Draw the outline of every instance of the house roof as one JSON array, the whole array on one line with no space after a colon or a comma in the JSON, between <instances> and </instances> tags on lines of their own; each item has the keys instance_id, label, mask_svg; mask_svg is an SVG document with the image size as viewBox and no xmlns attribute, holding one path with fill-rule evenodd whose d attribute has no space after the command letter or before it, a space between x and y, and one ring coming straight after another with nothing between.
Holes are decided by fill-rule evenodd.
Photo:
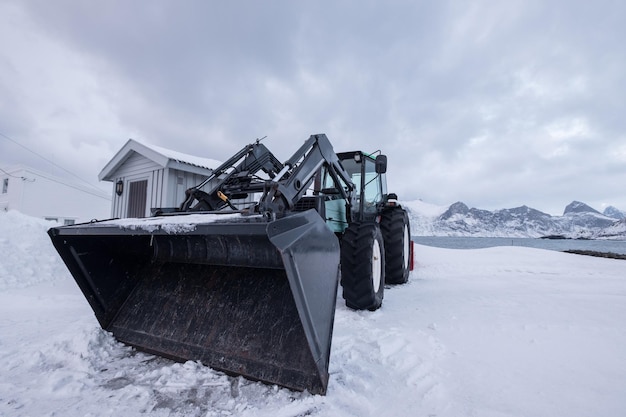
<instances>
[{"instance_id":1,"label":"house roof","mask_svg":"<svg viewBox=\"0 0 626 417\"><path fill-rule=\"evenodd\" d=\"M190 155L157 146L139 142L133 139L129 139L126 143L106 165L102 170L98 176L99 180L110 181L115 181L115 174L120 167L133 153L137 153L153 161L160 166L164 168L173 168L205 175L209 175L212 170L222 164L217 160Z\"/></svg>"}]
</instances>

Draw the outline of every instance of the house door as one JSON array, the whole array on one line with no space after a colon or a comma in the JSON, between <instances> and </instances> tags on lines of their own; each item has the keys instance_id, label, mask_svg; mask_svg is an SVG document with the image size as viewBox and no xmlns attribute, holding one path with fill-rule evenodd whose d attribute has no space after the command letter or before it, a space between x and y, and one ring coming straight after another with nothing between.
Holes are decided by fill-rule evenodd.
<instances>
[{"instance_id":1,"label":"house door","mask_svg":"<svg viewBox=\"0 0 626 417\"><path fill-rule=\"evenodd\" d=\"M128 204L127 217L131 218L136 217L145 217L147 196L147 190L148 180L142 180L138 181L130 182L129 185Z\"/></svg>"}]
</instances>

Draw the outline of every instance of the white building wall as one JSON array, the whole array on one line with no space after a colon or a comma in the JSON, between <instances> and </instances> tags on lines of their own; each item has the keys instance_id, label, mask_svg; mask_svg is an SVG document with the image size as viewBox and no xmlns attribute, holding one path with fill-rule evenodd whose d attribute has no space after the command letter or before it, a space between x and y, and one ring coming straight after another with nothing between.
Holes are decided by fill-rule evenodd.
<instances>
[{"instance_id":1,"label":"white building wall","mask_svg":"<svg viewBox=\"0 0 626 417\"><path fill-rule=\"evenodd\" d=\"M163 173L164 169L153 161L135 152L133 152L129 157L119 168L116 173L116 177L113 183L113 200L111 204L111 217L127 218L128 209L128 194L131 182L144 180L148 180L147 191L147 198L145 216L149 216L152 204L161 201L162 195ZM123 183L123 192L119 197L115 192L116 183L121 180Z\"/></svg>"},{"instance_id":2,"label":"white building wall","mask_svg":"<svg viewBox=\"0 0 626 417\"><path fill-rule=\"evenodd\" d=\"M166 204L160 207L179 207L185 199L185 191L190 188L194 187L198 185L207 178L207 176L175 169L168 169L168 175L166 191L167 194L163 200Z\"/></svg>"},{"instance_id":3,"label":"white building wall","mask_svg":"<svg viewBox=\"0 0 626 417\"><path fill-rule=\"evenodd\" d=\"M147 186L144 216L150 216L154 208L177 208L184 202L186 190L199 184L211 173L210 169L187 163L179 159L169 157L164 155L162 150L158 152L146 146L135 143L131 140L104 168L99 177L112 183L111 193L112 197L110 213L110 217L127 218L130 214L129 206L131 182L146 180ZM117 195L115 191L117 182L122 182L122 195ZM133 201L137 201L136 196ZM131 215L139 215L135 213Z\"/></svg>"},{"instance_id":4,"label":"white building wall","mask_svg":"<svg viewBox=\"0 0 626 417\"><path fill-rule=\"evenodd\" d=\"M0 194L0 211L16 210L31 216L58 220L62 223L65 221L78 223L98 219L108 218L110 198L106 193L61 179L45 173L24 167L18 167L6 171L11 175L0 173L0 187L8 177L7 192Z\"/></svg>"},{"instance_id":5,"label":"white building wall","mask_svg":"<svg viewBox=\"0 0 626 417\"><path fill-rule=\"evenodd\" d=\"M9 170L0 175L0 186L2 187L0 190L0 210L4 211L13 210L18 210L21 208L21 204L23 191L23 180L19 177L23 177L23 170Z\"/></svg>"}]
</instances>

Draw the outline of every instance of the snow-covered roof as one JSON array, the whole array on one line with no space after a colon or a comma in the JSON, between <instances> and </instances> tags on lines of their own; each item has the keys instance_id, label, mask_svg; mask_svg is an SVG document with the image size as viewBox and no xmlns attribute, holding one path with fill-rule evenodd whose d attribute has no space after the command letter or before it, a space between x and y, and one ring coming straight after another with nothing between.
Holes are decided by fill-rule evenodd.
<instances>
[{"instance_id":1,"label":"snow-covered roof","mask_svg":"<svg viewBox=\"0 0 626 417\"><path fill-rule=\"evenodd\" d=\"M150 144L139 142L133 139L129 139L125 144L102 170L99 175L99 180L110 181L114 181L116 171L133 153L137 153L153 161L164 168L168 167L172 167L183 170L195 172L202 174L208 175L211 170L221 165L221 162L213 159L190 155Z\"/></svg>"},{"instance_id":2,"label":"snow-covered roof","mask_svg":"<svg viewBox=\"0 0 626 417\"><path fill-rule=\"evenodd\" d=\"M175 161L209 169L213 169L221 165L221 162L213 159L200 157L179 152L157 146L153 145L149 145L150 148Z\"/></svg>"}]
</instances>

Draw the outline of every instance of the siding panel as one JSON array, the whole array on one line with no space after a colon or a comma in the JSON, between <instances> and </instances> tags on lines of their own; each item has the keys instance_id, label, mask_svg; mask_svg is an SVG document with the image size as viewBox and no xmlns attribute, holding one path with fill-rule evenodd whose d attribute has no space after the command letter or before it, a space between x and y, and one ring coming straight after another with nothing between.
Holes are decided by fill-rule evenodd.
<instances>
[{"instance_id":1,"label":"siding panel","mask_svg":"<svg viewBox=\"0 0 626 417\"><path fill-rule=\"evenodd\" d=\"M117 176L125 177L129 177L141 175L145 175L150 172L163 168L153 161L137 153L133 153L124 163L116 173Z\"/></svg>"}]
</instances>

